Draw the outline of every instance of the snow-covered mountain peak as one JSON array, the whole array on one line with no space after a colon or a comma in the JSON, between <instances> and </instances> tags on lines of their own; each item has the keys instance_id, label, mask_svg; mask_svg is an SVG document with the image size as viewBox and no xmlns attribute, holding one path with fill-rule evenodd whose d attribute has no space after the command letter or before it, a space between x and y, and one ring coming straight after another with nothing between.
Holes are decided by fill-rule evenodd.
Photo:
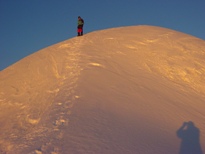
<instances>
[{"instance_id":1,"label":"snow-covered mountain peak","mask_svg":"<svg viewBox=\"0 0 205 154\"><path fill-rule=\"evenodd\" d=\"M180 150L189 151L194 147L196 154L201 154L200 150L205 151L205 122L204 104L205 66L205 41L199 39L189 35L165 28L150 26L132 26L128 27L122 27L92 32L81 37L76 37L56 44L41 50L23 59L4 70L0 72L0 121L2 125L0 129L0 153L17 154L32 154L53 153L58 154L77 153L81 154L85 153L128 154L138 153L149 154L153 153L164 154L178 153ZM184 138L180 135L184 128L189 128L192 123L187 121L192 121L196 129L192 129ZM193 144L186 142L186 138L198 133L199 129L201 134L197 134Z\"/></svg>"}]
</instances>

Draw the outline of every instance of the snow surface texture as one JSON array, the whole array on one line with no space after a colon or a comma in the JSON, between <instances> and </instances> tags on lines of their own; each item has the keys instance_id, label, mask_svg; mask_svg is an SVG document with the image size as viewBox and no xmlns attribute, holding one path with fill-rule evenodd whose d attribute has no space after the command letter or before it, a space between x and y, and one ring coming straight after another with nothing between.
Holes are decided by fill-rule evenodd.
<instances>
[{"instance_id":1,"label":"snow surface texture","mask_svg":"<svg viewBox=\"0 0 205 154\"><path fill-rule=\"evenodd\" d=\"M164 28L148 26L131 26L92 32L81 37L76 37L43 49L23 59L15 64L0 72L0 153L7 154L175 154L194 150L194 154L201 154L200 150L205 151L205 41L199 39L192 36ZM193 121L194 125L186 122Z\"/></svg>"}]
</instances>

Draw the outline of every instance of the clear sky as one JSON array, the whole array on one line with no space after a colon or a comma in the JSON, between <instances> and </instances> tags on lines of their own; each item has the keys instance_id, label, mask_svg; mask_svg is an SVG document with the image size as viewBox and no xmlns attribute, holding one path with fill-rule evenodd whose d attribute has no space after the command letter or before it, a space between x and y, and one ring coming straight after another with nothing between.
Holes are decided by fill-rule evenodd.
<instances>
[{"instance_id":1,"label":"clear sky","mask_svg":"<svg viewBox=\"0 0 205 154\"><path fill-rule=\"evenodd\" d=\"M192 35L205 40L205 0L0 0L0 71L17 61L43 48L76 36L76 30L77 18L79 15L85 20L84 32L87 33L98 30L116 27L139 25L150 25L168 28Z\"/></svg>"}]
</instances>

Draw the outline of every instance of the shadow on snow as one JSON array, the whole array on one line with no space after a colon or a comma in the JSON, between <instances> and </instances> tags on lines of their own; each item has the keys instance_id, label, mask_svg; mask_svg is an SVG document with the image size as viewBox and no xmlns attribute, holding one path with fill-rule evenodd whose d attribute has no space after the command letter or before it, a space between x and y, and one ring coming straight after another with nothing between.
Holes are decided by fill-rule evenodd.
<instances>
[{"instance_id":1,"label":"shadow on snow","mask_svg":"<svg viewBox=\"0 0 205 154\"><path fill-rule=\"evenodd\" d=\"M189 121L190 122L184 122L181 127L177 130L177 136L181 139L181 143L180 147L179 154L203 154L200 144L200 130L195 126L193 122Z\"/></svg>"}]
</instances>

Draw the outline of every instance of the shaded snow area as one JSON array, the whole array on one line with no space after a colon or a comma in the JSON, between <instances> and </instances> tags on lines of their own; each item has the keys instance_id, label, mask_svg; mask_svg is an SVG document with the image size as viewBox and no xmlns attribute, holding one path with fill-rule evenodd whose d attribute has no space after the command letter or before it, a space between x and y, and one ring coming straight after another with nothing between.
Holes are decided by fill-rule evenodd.
<instances>
[{"instance_id":1,"label":"shaded snow area","mask_svg":"<svg viewBox=\"0 0 205 154\"><path fill-rule=\"evenodd\" d=\"M150 26L130 26L92 32L81 37L76 37L43 49L21 60L15 64L0 72L0 153L5 154L178 154L202 154L205 150L205 41L186 34L163 28Z\"/></svg>"}]
</instances>

